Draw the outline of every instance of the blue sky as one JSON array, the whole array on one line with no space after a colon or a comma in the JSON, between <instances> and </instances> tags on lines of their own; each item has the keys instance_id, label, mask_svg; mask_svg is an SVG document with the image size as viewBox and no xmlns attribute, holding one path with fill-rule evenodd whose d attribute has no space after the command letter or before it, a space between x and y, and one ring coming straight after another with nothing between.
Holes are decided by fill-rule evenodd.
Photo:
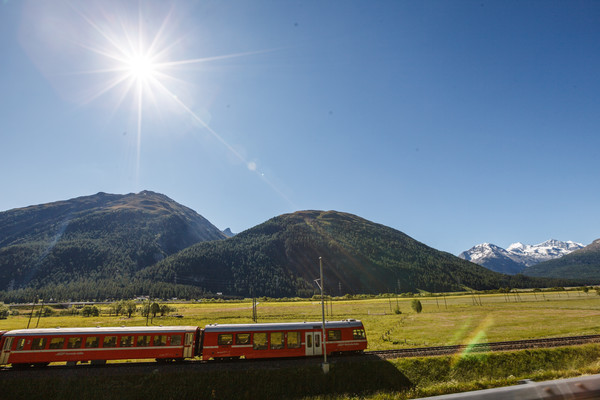
<instances>
[{"instance_id":1,"label":"blue sky","mask_svg":"<svg viewBox=\"0 0 600 400\"><path fill-rule=\"evenodd\" d=\"M432 247L456 254L483 241L505 247L516 241L533 244L552 238L588 243L600 237L600 193L598 176L600 156L600 2L594 1L164 1L3 1L0 6L0 211L98 193L160 192L198 212L218 227L240 232L279 214L309 209L346 211L399 230Z\"/></svg>"}]
</instances>

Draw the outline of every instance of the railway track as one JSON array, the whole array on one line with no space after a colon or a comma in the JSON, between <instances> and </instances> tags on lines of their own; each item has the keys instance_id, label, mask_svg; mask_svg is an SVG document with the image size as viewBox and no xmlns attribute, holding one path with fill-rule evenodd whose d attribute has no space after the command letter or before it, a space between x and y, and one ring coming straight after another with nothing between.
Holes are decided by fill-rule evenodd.
<instances>
[{"instance_id":1,"label":"railway track","mask_svg":"<svg viewBox=\"0 0 600 400\"><path fill-rule=\"evenodd\" d=\"M473 344L416 348L374 351L365 352L365 354L373 355L383 359L388 359L406 357L432 356L447 355L466 352L470 353L494 351L522 350L527 349L557 347L600 342L600 335L588 335L584 336L577 336L524 340Z\"/></svg>"}]
</instances>

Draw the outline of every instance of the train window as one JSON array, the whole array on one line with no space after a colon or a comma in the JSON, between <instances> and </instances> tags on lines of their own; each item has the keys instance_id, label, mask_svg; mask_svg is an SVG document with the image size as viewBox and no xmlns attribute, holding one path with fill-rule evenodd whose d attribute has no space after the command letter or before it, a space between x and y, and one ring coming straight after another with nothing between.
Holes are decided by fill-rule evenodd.
<instances>
[{"instance_id":1,"label":"train window","mask_svg":"<svg viewBox=\"0 0 600 400\"><path fill-rule=\"evenodd\" d=\"M25 338L20 338L17 343L16 348L17 351L22 350L24 347L26 340Z\"/></svg>"},{"instance_id":2,"label":"train window","mask_svg":"<svg viewBox=\"0 0 600 400\"><path fill-rule=\"evenodd\" d=\"M156 335L155 337L154 335L153 345L156 346L165 346L167 337L166 335Z\"/></svg>"},{"instance_id":3,"label":"train window","mask_svg":"<svg viewBox=\"0 0 600 400\"><path fill-rule=\"evenodd\" d=\"M290 348L299 348L301 345L301 333L299 332L288 332L287 335L287 347Z\"/></svg>"},{"instance_id":4,"label":"train window","mask_svg":"<svg viewBox=\"0 0 600 400\"><path fill-rule=\"evenodd\" d=\"M308 335L306 339L306 347L308 348L312 348L312 335Z\"/></svg>"},{"instance_id":5,"label":"train window","mask_svg":"<svg viewBox=\"0 0 600 400\"><path fill-rule=\"evenodd\" d=\"M218 344L221 345L231 345L233 342L233 334L219 334L218 337Z\"/></svg>"},{"instance_id":6,"label":"train window","mask_svg":"<svg viewBox=\"0 0 600 400\"><path fill-rule=\"evenodd\" d=\"M322 337L318 334L315 334L314 338L315 340L314 339L314 344L316 348L320 347L320 337Z\"/></svg>"},{"instance_id":7,"label":"train window","mask_svg":"<svg viewBox=\"0 0 600 400\"><path fill-rule=\"evenodd\" d=\"M171 335L171 340L170 344L173 346L180 346L182 343L182 339L181 335L173 335L172 337Z\"/></svg>"},{"instance_id":8,"label":"train window","mask_svg":"<svg viewBox=\"0 0 600 400\"><path fill-rule=\"evenodd\" d=\"M238 333L240 334L236 334L236 344L239 345L243 345L250 344L250 342L251 334L247 333Z\"/></svg>"},{"instance_id":9,"label":"train window","mask_svg":"<svg viewBox=\"0 0 600 400\"><path fill-rule=\"evenodd\" d=\"M341 330L329 330L328 333L328 340L330 341L334 341L341 340Z\"/></svg>"},{"instance_id":10,"label":"train window","mask_svg":"<svg viewBox=\"0 0 600 400\"><path fill-rule=\"evenodd\" d=\"M256 350L260 350L267 349L267 333L261 332L263 333L254 333L253 336L253 349Z\"/></svg>"},{"instance_id":11,"label":"train window","mask_svg":"<svg viewBox=\"0 0 600 400\"><path fill-rule=\"evenodd\" d=\"M85 343L85 347L88 348L96 348L99 346L99 342L98 337L87 337Z\"/></svg>"},{"instance_id":12,"label":"train window","mask_svg":"<svg viewBox=\"0 0 600 400\"><path fill-rule=\"evenodd\" d=\"M60 337L62 338L52 338L50 342L49 349L62 349L64 345L65 339L65 338Z\"/></svg>"},{"instance_id":13,"label":"train window","mask_svg":"<svg viewBox=\"0 0 600 400\"><path fill-rule=\"evenodd\" d=\"M46 345L47 339L48 338L35 338L32 340L31 349L33 350L37 350L44 349Z\"/></svg>"},{"instance_id":14,"label":"train window","mask_svg":"<svg viewBox=\"0 0 600 400\"><path fill-rule=\"evenodd\" d=\"M132 347L134 342L133 340L133 336L122 336L120 340L120 347Z\"/></svg>"},{"instance_id":15,"label":"train window","mask_svg":"<svg viewBox=\"0 0 600 400\"><path fill-rule=\"evenodd\" d=\"M138 336L137 339L137 347L144 347L149 345L150 341L150 336Z\"/></svg>"},{"instance_id":16,"label":"train window","mask_svg":"<svg viewBox=\"0 0 600 400\"><path fill-rule=\"evenodd\" d=\"M70 339L69 337L67 344L67 348L71 349L76 348L81 348L82 342L82 338L80 337L71 337Z\"/></svg>"},{"instance_id":17,"label":"train window","mask_svg":"<svg viewBox=\"0 0 600 400\"><path fill-rule=\"evenodd\" d=\"M103 347L106 348L110 348L117 347L117 336L105 336L103 340Z\"/></svg>"},{"instance_id":18,"label":"train window","mask_svg":"<svg viewBox=\"0 0 600 400\"><path fill-rule=\"evenodd\" d=\"M353 332L353 338L356 339L365 339L365 333L363 329L354 329Z\"/></svg>"},{"instance_id":19,"label":"train window","mask_svg":"<svg viewBox=\"0 0 600 400\"><path fill-rule=\"evenodd\" d=\"M271 346L270 345L271 349L283 349L284 347L284 333L282 332L273 332L270 334L271 338L270 342Z\"/></svg>"}]
</instances>

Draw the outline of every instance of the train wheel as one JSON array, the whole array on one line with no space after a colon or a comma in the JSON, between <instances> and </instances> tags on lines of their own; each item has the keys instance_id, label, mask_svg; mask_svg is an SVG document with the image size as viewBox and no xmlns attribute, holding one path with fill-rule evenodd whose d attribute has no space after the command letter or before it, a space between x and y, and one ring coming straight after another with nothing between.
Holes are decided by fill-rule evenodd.
<instances>
[{"instance_id":1,"label":"train wheel","mask_svg":"<svg viewBox=\"0 0 600 400\"><path fill-rule=\"evenodd\" d=\"M105 365L107 361L105 360L91 360L90 364L93 365Z\"/></svg>"},{"instance_id":2,"label":"train wheel","mask_svg":"<svg viewBox=\"0 0 600 400\"><path fill-rule=\"evenodd\" d=\"M177 361L177 359L171 358L159 358L155 359L157 363L163 364L172 363Z\"/></svg>"},{"instance_id":3,"label":"train wheel","mask_svg":"<svg viewBox=\"0 0 600 400\"><path fill-rule=\"evenodd\" d=\"M49 362L46 362L42 363L36 363L32 364L34 368L41 368L45 367L49 365Z\"/></svg>"},{"instance_id":4,"label":"train wheel","mask_svg":"<svg viewBox=\"0 0 600 400\"><path fill-rule=\"evenodd\" d=\"M30 367L30 364L16 363L10 365L13 367L11 368L21 370L23 369L26 369Z\"/></svg>"}]
</instances>

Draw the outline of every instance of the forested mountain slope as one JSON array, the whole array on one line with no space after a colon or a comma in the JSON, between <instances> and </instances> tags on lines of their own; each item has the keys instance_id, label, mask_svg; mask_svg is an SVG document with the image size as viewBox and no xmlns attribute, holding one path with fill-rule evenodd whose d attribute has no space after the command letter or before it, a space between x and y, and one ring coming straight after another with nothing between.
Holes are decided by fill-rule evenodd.
<instances>
[{"instance_id":1,"label":"forested mountain slope","mask_svg":"<svg viewBox=\"0 0 600 400\"><path fill-rule=\"evenodd\" d=\"M224 239L224 234L196 212L175 202L164 195L146 191L137 194L117 195L104 193L51 203L10 210L0 213L0 290L9 290L27 287L37 288L51 284L63 285L78 281L90 283L96 281L127 281L139 270L149 266L182 249L202 241Z\"/></svg>"},{"instance_id":2,"label":"forested mountain slope","mask_svg":"<svg viewBox=\"0 0 600 400\"><path fill-rule=\"evenodd\" d=\"M531 266L524 270L523 274L530 276L559 278L584 279L590 280L590 283L597 283L600 279L600 239L597 239L589 245L557 259L548 261Z\"/></svg>"},{"instance_id":3,"label":"forested mountain slope","mask_svg":"<svg viewBox=\"0 0 600 400\"><path fill-rule=\"evenodd\" d=\"M431 291L462 290L465 286L478 289L489 289L503 287L527 287L544 286L550 283L519 275L511 277L494 272L445 252L433 249L396 230L350 214L332 211L302 211L279 216L224 241L200 243L182 251L137 274L137 278L196 285L208 291L239 295L257 294L276 297L314 294L316 287L313 281L319 277L319 257L323 257L326 291L333 295L365 293L405 292L423 289Z\"/></svg>"}]
</instances>

